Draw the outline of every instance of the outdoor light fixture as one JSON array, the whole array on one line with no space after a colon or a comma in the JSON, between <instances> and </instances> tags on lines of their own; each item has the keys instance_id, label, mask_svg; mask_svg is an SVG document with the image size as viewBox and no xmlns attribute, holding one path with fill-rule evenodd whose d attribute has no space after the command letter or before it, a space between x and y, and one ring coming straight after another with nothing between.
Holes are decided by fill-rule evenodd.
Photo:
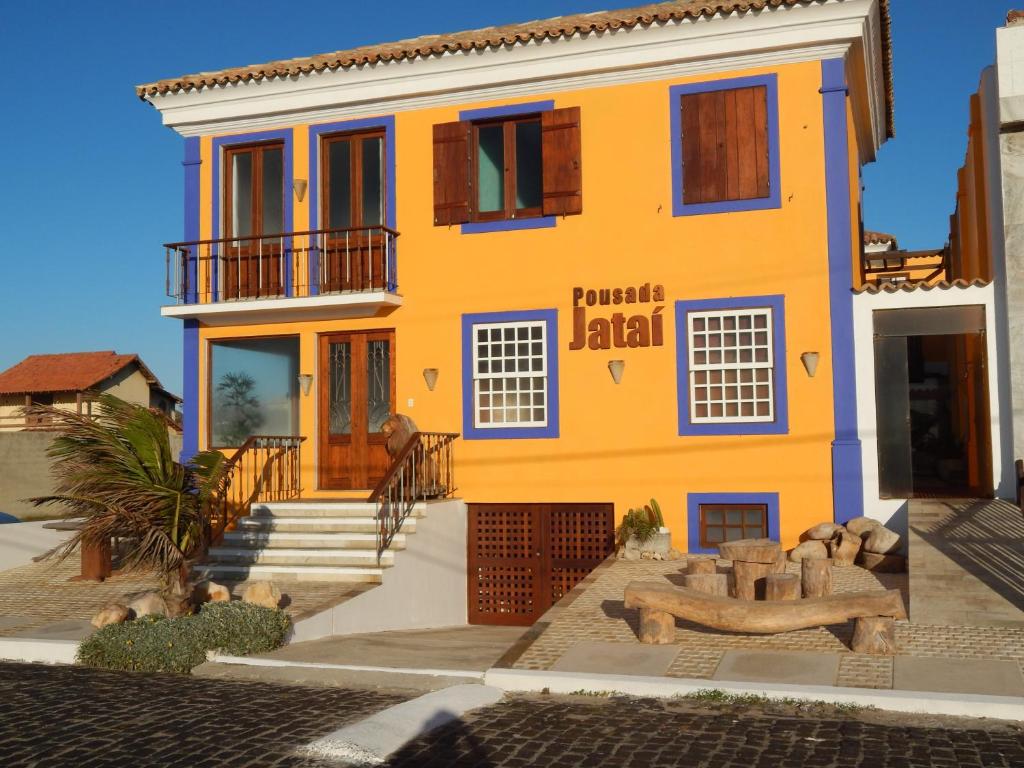
<instances>
[{"instance_id":1,"label":"outdoor light fixture","mask_svg":"<svg viewBox=\"0 0 1024 768\"><path fill-rule=\"evenodd\" d=\"M801 353L801 360L809 377L814 377L816 372L819 360L819 353L814 351L809 351Z\"/></svg>"},{"instance_id":2,"label":"outdoor light fixture","mask_svg":"<svg viewBox=\"0 0 1024 768\"><path fill-rule=\"evenodd\" d=\"M305 179L296 178L293 183L294 191L299 202L303 201L307 190L308 184L307 180Z\"/></svg>"},{"instance_id":3,"label":"outdoor light fixture","mask_svg":"<svg viewBox=\"0 0 1024 768\"><path fill-rule=\"evenodd\" d=\"M423 371L423 376L429 391L434 391L439 374L439 369L435 368L425 368Z\"/></svg>"},{"instance_id":4,"label":"outdoor light fixture","mask_svg":"<svg viewBox=\"0 0 1024 768\"><path fill-rule=\"evenodd\" d=\"M313 380L313 376L310 374L300 374L297 376L303 395L308 396L310 393Z\"/></svg>"},{"instance_id":5,"label":"outdoor light fixture","mask_svg":"<svg viewBox=\"0 0 1024 768\"><path fill-rule=\"evenodd\" d=\"M608 368L615 384L620 384L623 376L625 364L624 360L610 360L608 363Z\"/></svg>"}]
</instances>

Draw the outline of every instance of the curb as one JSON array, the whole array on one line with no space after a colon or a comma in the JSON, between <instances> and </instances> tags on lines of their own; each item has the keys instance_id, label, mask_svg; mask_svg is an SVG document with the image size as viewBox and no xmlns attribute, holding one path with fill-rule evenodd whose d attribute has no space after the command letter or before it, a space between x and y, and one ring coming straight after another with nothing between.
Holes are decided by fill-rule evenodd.
<instances>
[{"instance_id":1,"label":"curb","mask_svg":"<svg viewBox=\"0 0 1024 768\"><path fill-rule=\"evenodd\" d=\"M221 654L212 651L207 653L207 661L217 663L250 666L286 668L315 669L382 674L395 674L434 677L461 678L474 681L483 682L486 672L462 670L408 668L337 664L310 662L303 662L257 657L243 657Z\"/></svg>"},{"instance_id":2,"label":"curb","mask_svg":"<svg viewBox=\"0 0 1024 768\"><path fill-rule=\"evenodd\" d=\"M555 694L570 694L584 692L610 693L642 697L667 698L716 689L731 694L764 696L770 699L791 699L868 707L897 712L1024 721L1024 697L889 690L879 690L803 685L771 685L713 680L582 673L492 668L485 673L484 684L510 692L545 692Z\"/></svg>"},{"instance_id":3,"label":"curb","mask_svg":"<svg viewBox=\"0 0 1024 768\"><path fill-rule=\"evenodd\" d=\"M0 659L19 662L55 664L75 664L79 641L74 640L41 639L27 638L0 638Z\"/></svg>"}]
</instances>

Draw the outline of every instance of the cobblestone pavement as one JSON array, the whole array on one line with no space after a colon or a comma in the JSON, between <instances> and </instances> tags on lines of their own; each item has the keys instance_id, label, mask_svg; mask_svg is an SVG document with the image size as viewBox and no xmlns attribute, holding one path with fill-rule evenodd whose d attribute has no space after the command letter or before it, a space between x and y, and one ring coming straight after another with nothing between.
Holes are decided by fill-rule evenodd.
<instances>
[{"instance_id":1,"label":"cobblestone pavement","mask_svg":"<svg viewBox=\"0 0 1024 768\"><path fill-rule=\"evenodd\" d=\"M511 696L498 705L477 711L403 748L387 763L392 768L467 767L478 768L591 768L595 766L718 768L963 767L1007 768L1024 766L1024 730L1015 725L992 721L895 715L873 711L842 712L832 709L794 709L783 704L736 706L684 700L663 701L597 697ZM151 768L191 768L279 766L323 768L333 764L302 756L301 747L322 735L407 698L403 693L202 680L185 676L114 673L71 667L0 664L0 764L6 768L95 768L130 765Z\"/></svg>"},{"instance_id":2,"label":"cobblestone pavement","mask_svg":"<svg viewBox=\"0 0 1024 768\"><path fill-rule=\"evenodd\" d=\"M628 583L635 580L660 581L681 586L685 560L631 562L616 560L592 574L593 580L569 603L555 607L550 616L551 622L515 662L515 668L540 670L549 669L574 643L587 640L636 644L638 613L623 607L623 592ZM892 659L852 653L849 648L854 622L771 635L750 635L715 631L692 622L677 620L677 646L681 650L666 672L669 677L712 678L726 650L820 651L841 654L837 685L870 688L892 688ZM1010 661L1018 663L1024 675L1024 628L929 625L901 621L897 623L897 648L900 655ZM875 574L859 567L833 568L833 586L835 593L899 588L907 601L907 574ZM789 562L786 571L799 574L799 566ZM720 571L727 569L728 561L719 561Z\"/></svg>"}]
</instances>

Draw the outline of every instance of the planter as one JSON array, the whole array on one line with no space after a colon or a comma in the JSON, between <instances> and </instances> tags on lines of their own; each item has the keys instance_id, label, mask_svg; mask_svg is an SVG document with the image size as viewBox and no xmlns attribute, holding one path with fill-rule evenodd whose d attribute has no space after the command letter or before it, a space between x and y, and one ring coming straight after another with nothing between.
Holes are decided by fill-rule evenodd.
<instances>
[{"instance_id":1,"label":"planter","mask_svg":"<svg viewBox=\"0 0 1024 768\"><path fill-rule=\"evenodd\" d=\"M671 539L671 534L667 528L662 528L659 532L654 534L645 541L641 543L635 536L632 536L626 541L625 548L627 552L650 552L663 555L668 555L672 548Z\"/></svg>"}]
</instances>

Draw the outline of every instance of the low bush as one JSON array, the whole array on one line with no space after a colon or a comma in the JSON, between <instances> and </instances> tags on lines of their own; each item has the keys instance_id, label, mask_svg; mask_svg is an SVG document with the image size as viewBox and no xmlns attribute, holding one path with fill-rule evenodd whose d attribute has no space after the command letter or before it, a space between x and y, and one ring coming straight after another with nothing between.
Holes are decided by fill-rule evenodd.
<instances>
[{"instance_id":1,"label":"low bush","mask_svg":"<svg viewBox=\"0 0 1024 768\"><path fill-rule=\"evenodd\" d=\"M82 665L117 670L186 673L206 660L207 650L220 650L233 655L267 652L281 646L285 641L291 622L284 611L262 607L242 602L205 604L198 614L170 619L157 616L150 616L102 628L82 642L78 651L78 660Z\"/></svg>"}]
</instances>

